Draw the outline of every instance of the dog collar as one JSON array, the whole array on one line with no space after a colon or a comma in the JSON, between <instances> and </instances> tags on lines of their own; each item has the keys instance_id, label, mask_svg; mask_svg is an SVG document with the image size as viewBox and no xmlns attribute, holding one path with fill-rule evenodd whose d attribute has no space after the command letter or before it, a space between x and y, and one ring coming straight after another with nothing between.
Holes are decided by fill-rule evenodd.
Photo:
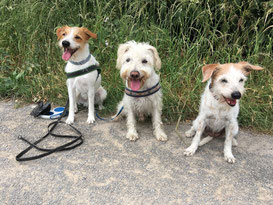
<instances>
[{"instance_id":1,"label":"dog collar","mask_svg":"<svg viewBox=\"0 0 273 205\"><path fill-rule=\"evenodd\" d=\"M98 78L101 72L101 70L99 66L97 65L92 65L88 67L74 72L67 72L66 74L68 79L70 78L74 78L79 76L84 75L91 72L96 70L98 71L98 75L97 78Z\"/></svg>"},{"instance_id":2,"label":"dog collar","mask_svg":"<svg viewBox=\"0 0 273 205\"><path fill-rule=\"evenodd\" d=\"M132 97L146 97L151 95L155 93L160 90L161 86L160 87L159 81L157 84L152 87L142 91L135 91L131 90L126 87L125 90L125 94Z\"/></svg>"},{"instance_id":3,"label":"dog collar","mask_svg":"<svg viewBox=\"0 0 273 205\"><path fill-rule=\"evenodd\" d=\"M87 58L81 61L77 62L73 61L68 61L71 63L75 65L82 65L89 61L91 57L91 54L89 54Z\"/></svg>"}]
</instances>

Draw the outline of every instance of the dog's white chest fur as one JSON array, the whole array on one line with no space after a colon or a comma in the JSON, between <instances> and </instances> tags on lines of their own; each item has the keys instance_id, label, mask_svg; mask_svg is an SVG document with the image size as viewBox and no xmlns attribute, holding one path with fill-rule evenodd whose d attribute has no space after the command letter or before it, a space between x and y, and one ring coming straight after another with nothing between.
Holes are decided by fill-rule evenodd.
<instances>
[{"instance_id":1,"label":"dog's white chest fur","mask_svg":"<svg viewBox=\"0 0 273 205\"><path fill-rule=\"evenodd\" d=\"M231 107L225 103L219 103L219 99L216 99L213 95L209 90L209 86L210 82L209 81L204 92L201 99L200 109L200 113L199 114L204 116L206 126L208 126L212 131L217 132L223 129L227 124L230 121L237 118L239 111L239 100L238 103L233 107Z\"/></svg>"},{"instance_id":2,"label":"dog's white chest fur","mask_svg":"<svg viewBox=\"0 0 273 205\"><path fill-rule=\"evenodd\" d=\"M143 92L150 91L159 81L159 77L156 73L154 69L160 70L161 65L161 61L158 54L157 50L152 46L146 43L136 43L135 41L131 41L120 45L118 51L117 68L120 69L120 75L126 83L126 87L131 90L135 92ZM167 137L162 128L161 114L162 110L162 94L160 90L148 96L136 97L132 97L125 94L122 101L118 104L118 110L120 110L122 106L124 107L123 112L120 114L127 117L127 125L128 131L126 137L131 140L135 140L139 138L135 127L136 123L135 116L138 116L138 120L144 120L145 116L150 115L152 116L152 121L154 130L154 134L157 139L161 141L166 141Z\"/></svg>"},{"instance_id":3,"label":"dog's white chest fur","mask_svg":"<svg viewBox=\"0 0 273 205\"><path fill-rule=\"evenodd\" d=\"M87 94L90 86L94 86L96 91L100 86L101 80L101 78L96 70L95 70L91 72L74 78L68 79L66 83L71 84L72 88L78 90L76 91L82 95L80 96L84 99L87 99ZM94 56L91 55L91 57L89 61L83 65L75 65L69 62L67 64L65 68L65 71L68 73L77 71L88 67L92 65L99 65L99 64L94 57Z\"/></svg>"}]
</instances>

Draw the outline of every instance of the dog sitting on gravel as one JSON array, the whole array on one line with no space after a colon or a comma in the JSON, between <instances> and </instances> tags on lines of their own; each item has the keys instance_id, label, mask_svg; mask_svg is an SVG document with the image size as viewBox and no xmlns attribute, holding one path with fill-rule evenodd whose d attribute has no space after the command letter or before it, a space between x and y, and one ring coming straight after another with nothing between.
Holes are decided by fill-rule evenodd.
<instances>
[{"instance_id":1,"label":"dog sitting on gravel","mask_svg":"<svg viewBox=\"0 0 273 205\"><path fill-rule=\"evenodd\" d=\"M136 130L136 115L141 122L147 116L151 115L153 124L154 134L157 140L162 141L167 141L167 136L162 128L161 114L162 110L162 95L159 82L161 77L154 71L161 69L161 61L156 48L146 43L138 43L134 41L130 41L119 46L118 50L116 67L120 70L120 77L124 80L126 88L124 96L118 107L118 112L123 106L123 111L120 116L127 116L127 127L128 131L126 136L129 140L136 141L139 137Z\"/></svg>"},{"instance_id":2,"label":"dog sitting on gravel","mask_svg":"<svg viewBox=\"0 0 273 205\"><path fill-rule=\"evenodd\" d=\"M84 27L74 27L64 26L57 29L56 33L58 37L59 42L59 46L63 49L63 54L62 56L63 60L68 61L66 66L65 71L67 75L67 84L69 99L69 114L66 123L71 125L74 121L74 113L78 111L77 107L77 103L82 104L88 107L88 116L87 123L90 124L95 121L94 108L94 104L98 104L100 109L102 109L102 104L106 97L107 93L105 89L101 86L101 78L99 64L96 60L93 55L90 54L88 41L91 37L95 39L98 36Z\"/></svg>"},{"instance_id":3,"label":"dog sitting on gravel","mask_svg":"<svg viewBox=\"0 0 273 205\"><path fill-rule=\"evenodd\" d=\"M244 84L247 79L247 77L252 70L263 70L261 67L252 65L246 62L238 62L240 63L218 64L210 64L202 67L203 79L202 83L208 81L207 85L201 99L200 109L199 114L193 122L192 128L185 133L187 137L194 137L190 146L185 150L184 155L189 156L194 154L199 146L201 146L214 138L212 137L218 137L225 132L224 155L225 160L230 163L234 163L235 159L232 153L232 142L236 147L237 143L233 137L237 135L239 129L237 119L239 111L239 100L242 96L244 92ZM200 143L201 135L206 136Z\"/></svg>"}]
</instances>

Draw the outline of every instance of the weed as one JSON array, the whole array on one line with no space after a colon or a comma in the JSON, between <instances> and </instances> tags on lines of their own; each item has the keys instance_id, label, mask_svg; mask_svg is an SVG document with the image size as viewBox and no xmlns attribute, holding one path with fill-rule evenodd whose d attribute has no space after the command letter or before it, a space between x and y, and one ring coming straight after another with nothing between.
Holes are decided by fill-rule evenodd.
<instances>
[{"instance_id":1,"label":"weed","mask_svg":"<svg viewBox=\"0 0 273 205\"><path fill-rule=\"evenodd\" d=\"M61 58L61 52L57 45L57 40L55 32L58 27L66 24L72 26L85 26L99 35L97 40L90 40L90 50L100 63L102 67L103 85L108 91L105 114L113 113L118 102L122 98L124 86L115 67L116 53L119 44L131 40L148 42L157 48L162 60L162 68L160 72L164 98L164 108L163 112L166 118L175 120L182 115L182 120L193 119L197 115L201 92L205 88L201 81L201 68L204 64L218 62L222 63L244 61L263 66L265 70L261 72L253 72L248 81L246 94L241 101L240 125L247 127L253 127L263 130L272 130L273 115L272 110L272 52L273 36L272 32L273 8L272 1L265 1L251 0L247 1L237 0L225 1L215 0L204 1L196 0L172 0L166 1L156 0L152 1L138 0L96 0L92 1L64 0L45 1L37 0L1 0L0 5L0 84L0 96L5 97L21 97L28 101L34 101L38 99L49 99L58 104L64 104L67 94L64 70L65 63Z\"/></svg>"}]
</instances>

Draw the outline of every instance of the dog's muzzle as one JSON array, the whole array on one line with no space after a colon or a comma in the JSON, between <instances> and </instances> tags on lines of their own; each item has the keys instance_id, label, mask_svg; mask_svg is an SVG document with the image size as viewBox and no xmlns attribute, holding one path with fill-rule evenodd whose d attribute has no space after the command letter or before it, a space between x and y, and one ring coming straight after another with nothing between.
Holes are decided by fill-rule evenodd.
<instances>
[{"instance_id":1,"label":"dog's muzzle","mask_svg":"<svg viewBox=\"0 0 273 205\"><path fill-rule=\"evenodd\" d=\"M68 61L71 57L78 49L79 48L74 49L70 48L70 44L71 45L69 41L64 40L63 42L62 40L62 45L64 49L63 55L62 56L63 60Z\"/></svg>"},{"instance_id":2,"label":"dog's muzzle","mask_svg":"<svg viewBox=\"0 0 273 205\"><path fill-rule=\"evenodd\" d=\"M236 92L232 92L231 97L232 98L228 98L224 97L225 100L229 106L234 107L236 105L237 101L236 100L241 98L241 93L238 91L234 91Z\"/></svg>"}]
</instances>

